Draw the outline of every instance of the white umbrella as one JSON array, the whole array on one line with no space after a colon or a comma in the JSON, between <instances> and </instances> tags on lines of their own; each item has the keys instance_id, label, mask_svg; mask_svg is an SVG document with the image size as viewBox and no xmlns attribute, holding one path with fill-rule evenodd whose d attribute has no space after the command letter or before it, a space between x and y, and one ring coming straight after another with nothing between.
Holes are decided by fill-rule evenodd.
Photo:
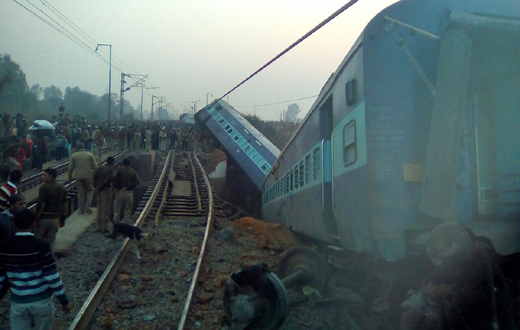
<instances>
[{"instance_id":1,"label":"white umbrella","mask_svg":"<svg viewBox=\"0 0 520 330\"><path fill-rule=\"evenodd\" d=\"M29 126L29 130L55 130L55 128L49 121L45 120L35 120L33 125L30 128Z\"/></svg>"}]
</instances>

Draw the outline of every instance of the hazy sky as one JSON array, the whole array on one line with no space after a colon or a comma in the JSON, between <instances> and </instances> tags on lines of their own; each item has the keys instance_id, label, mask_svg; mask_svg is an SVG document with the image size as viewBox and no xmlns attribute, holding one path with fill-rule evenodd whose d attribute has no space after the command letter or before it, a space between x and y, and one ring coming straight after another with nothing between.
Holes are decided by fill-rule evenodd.
<instances>
[{"instance_id":1,"label":"hazy sky","mask_svg":"<svg viewBox=\"0 0 520 330\"><path fill-rule=\"evenodd\" d=\"M212 93L215 98L221 96L343 5L348 0L219 0L29 0L17 1L56 26L41 10L79 37L93 51L97 43L112 43L112 92L119 96L121 72L130 73L149 74L147 85L161 88L144 92L144 110L150 110L151 94L163 96L180 112L190 109L188 104L198 100L197 109L205 105L207 93ZM277 112L287 108L288 103L270 106L254 106L302 98L316 95L346 54L364 27L373 16L396 0L360 0L356 4L230 95L229 102L239 110L248 113L255 113L263 118L274 119ZM96 95L108 93L108 65L95 55L72 42L12 0L0 0L0 53L8 53L22 68L30 85L37 83L44 87L54 85L64 90L68 86L77 86ZM90 36L94 41L87 40L53 13L46 4L51 5ZM135 88L125 93L125 98L131 101L135 109L140 102L141 88ZM312 104L313 99L298 102L304 116ZM100 53L108 60L108 46ZM127 84L136 81L126 78Z\"/></svg>"}]
</instances>

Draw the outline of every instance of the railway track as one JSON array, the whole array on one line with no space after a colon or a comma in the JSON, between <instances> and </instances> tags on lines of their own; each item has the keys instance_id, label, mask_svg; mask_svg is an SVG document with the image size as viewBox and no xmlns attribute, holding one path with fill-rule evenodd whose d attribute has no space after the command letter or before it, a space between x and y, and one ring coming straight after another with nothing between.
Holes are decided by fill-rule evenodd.
<instances>
[{"instance_id":1,"label":"railway track","mask_svg":"<svg viewBox=\"0 0 520 330\"><path fill-rule=\"evenodd\" d=\"M134 254L128 254L134 243L127 238L112 259L69 326L69 330L107 328L141 328L145 326L152 329L184 329L189 315L207 246L208 241L211 236L215 214L214 198L210 183L196 156L169 153L147 190L134 216L136 226L142 227L148 236L139 248L142 259L138 259ZM181 188L181 192L172 184L174 180ZM127 315L120 311L129 311ZM165 298L168 303L161 303Z\"/></svg>"}]
</instances>

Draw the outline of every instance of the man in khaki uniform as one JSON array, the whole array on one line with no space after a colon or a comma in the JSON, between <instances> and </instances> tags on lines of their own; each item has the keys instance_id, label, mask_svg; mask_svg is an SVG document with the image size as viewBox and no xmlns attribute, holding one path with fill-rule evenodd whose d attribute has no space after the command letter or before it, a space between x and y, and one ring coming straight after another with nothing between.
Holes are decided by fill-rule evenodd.
<instances>
[{"instance_id":1,"label":"man in khaki uniform","mask_svg":"<svg viewBox=\"0 0 520 330\"><path fill-rule=\"evenodd\" d=\"M67 191L64 186L56 182L56 178L58 174L56 170L51 168L48 168L43 171L42 180L45 183L40 187L38 200L36 208L36 214L38 219L35 230L35 237L49 243L52 251L54 251L54 245L56 237L60 224L64 225L68 210L67 197Z\"/></svg>"},{"instance_id":2,"label":"man in khaki uniform","mask_svg":"<svg viewBox=\"0 0 520 330\"><path fill-rule=\"evenodd\" d=\"M96 171L94 177L94 185L97 195L97 225L94 231L100 231L103 233L108 233L108 224L110 208L111 208L112 196L111 187L115 160L113 156L108 156L105 165L99 167Z\"/></svg>"},{"instance_id":3,"label":"man in khaki uniform","mask_svg":"<svg viewBox=\"0 0 520 330\"><path fill-rule=\"evenodd\" d=\"M119 167L116 174L113 179L113 186L116 191L116 195L114 209L114 222L117 223L121 220L121 208L124 207L124 220L126 223L130 223L133 203L133 189L139 185L140 181L137 174L130 166L130 160L126 158L123 161L123 165Z\"/></svg>"},{"instance_id":4,"label":"man in khaki uniform","mask_svg":"<svg viewBox=\"0 0 520 330\"><path fill-rule=\"evenodd\" d=\"M78 198L79 214L92 214L91 208L93 196L93 180L94 174L97 169L97 165L95 157L91 152L86 151L84 143L78 142L77 147L78 151L71 156L68 171L68 176L69 182L72 181L72 176L73 172L76 179L76 183L78 192Z\"/></svg>"}]
</instances>

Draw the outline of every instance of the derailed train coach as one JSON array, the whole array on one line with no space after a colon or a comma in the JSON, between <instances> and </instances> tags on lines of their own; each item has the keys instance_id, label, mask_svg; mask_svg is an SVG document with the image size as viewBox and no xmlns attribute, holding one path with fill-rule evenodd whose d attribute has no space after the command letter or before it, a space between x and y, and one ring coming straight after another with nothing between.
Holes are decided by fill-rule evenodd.
<instances>
[{"instance_id":1,"label":"derailed train coach","mask_svg":"<svg viewBox=\"0 0 520 330\"><path fill-rule=\"evenodd\" d=\"M299 233L347 251L362 253L384 261L398 261L426 253L426 244L430 231L442 223L452 223L467 226L476 234L489 237L500 254L507 255L520 251L520 97L520 2L513 0L410 0L396 3L384 10L371 20L337 69L329 79L299 128L280 155L263 184L263 218L270 222L277 222Z\"/></svg>"},{"instance_id":2,"label":"derailed train coach","mask_svg":"<svg viewBox=\"0 0 520 330\"><path fill-rule=\"evenodd\" d=\"M195 118L203 122L205 126L219 142L230 157L236 162L251 181L257 190L261 191L262 183L272 167L272 165L280 153L279 149L250 123L237 111L225 101L221 100L217 100L199 111L195 114Z\"/></svg>"}]
</instances>

